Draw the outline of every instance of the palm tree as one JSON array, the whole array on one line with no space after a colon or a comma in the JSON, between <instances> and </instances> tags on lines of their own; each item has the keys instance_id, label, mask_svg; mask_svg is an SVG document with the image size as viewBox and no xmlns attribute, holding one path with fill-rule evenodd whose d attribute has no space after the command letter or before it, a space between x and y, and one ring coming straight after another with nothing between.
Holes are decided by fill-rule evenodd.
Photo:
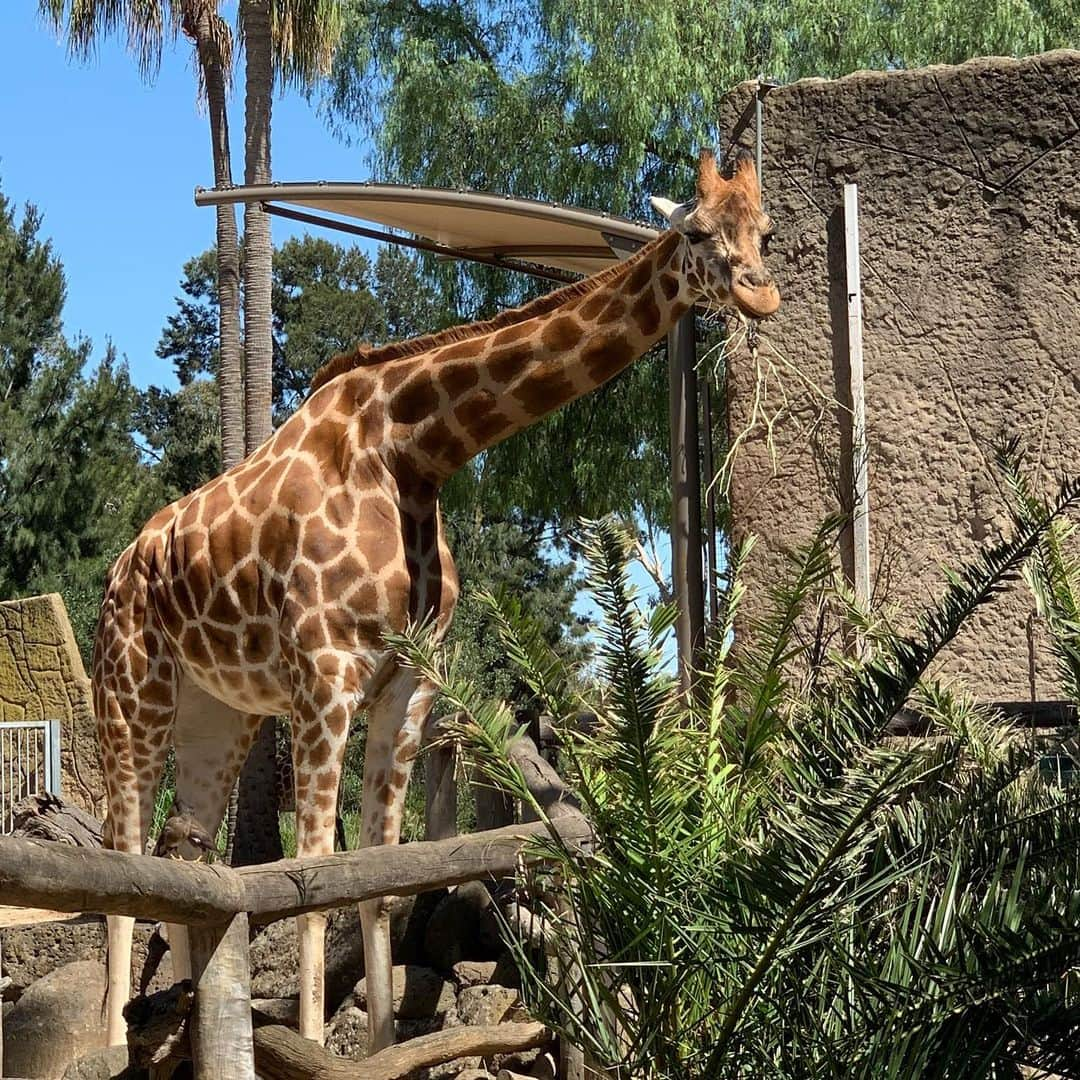
<instances>
[{"instance_id":1,"label":"palm tree","mask_svg":"<svg viewBox=\"0 0 1080 1080\"><path fill-rule=\"evenodd\" d=\"M163 43L180 32L193 43L198 62L200 94L205 95L209 117L215 186L232 184L228 124L226 105L232 67L232 36L228 23L220 17L214 0L39 0L39 10L57 31L66 32L70 52L83 59L91 56L99 39L115 32L125 35L143 77L152 77L159 67ZM217 207L217 235L220 369L218 373L221 419L222 462L226 469L244 457L244 420L242 407L239 302L240 281L238 235L234 207Z\"/></svg>"},{"instance_id":2,"label":"palm tree","mask_svg":"<svg viewBox=\"0 0 1080 1080\"><path fill-rule=\"evenodd\" d=\"M532 898L533 921L507 926L529 1008L583 1050L597 1076L643 1080L709 1080L714 1077L839 1078L915 1077L966 1080L1080 1074L1076 1058L1080 1027L1075 981L1080 951L1080 794L1041 775L1037 750L964 695L930 680L927 668L973 614L1032 558L1037 574L1052 570L1053 605L1062 616L1066 663L1074 670L1079 566L1055 554L1066 531L1060 515L1080 508L1080 482L1072 480L1049 502L1019 484L1014 534L947 578L942 597L905 636L866 615L836 578L834 520L793 557L790 577L771 588L769 611L733 632L745 549L733 551L726 608L700 672L701 694L683 694L664 659L663 641L675 618L671 607L640 611L627 565L628 537L609 522L593 527L584 544L589 583L601 614L596 655L588 672L575 672L555 656L512 598L486 598L508 658L561 730L565 767L594 828L587 855L552 832L540 846L549 859L519 893ZM516 724L507 706L484 700L421 628L394 640L403 658L434 681L476 767L546 819L506 746ZM889 720L911 698L931 724L932 741L889 738ZM843 648L845 623L861 630L865 655L852 658ZM574 723L584 705L595 718L586 734Z\"/></svg>"},{"instance_id":3,"label":"palm tree","mask_svg":"<svg viewBox=\"0 0 1080 1080\"><path fill-rule=\"evenodd\" d=\"M328 70L341 30L339 4L332 0L240 0L239 22L245 53L245 184L265 184L271 181L271 118L274 75L306 87ZM244 327L245 449L250 454L271 434L273 344L271 310L272 247L269 217L258 202L244 205ZM263 724L240 774L235 805L230 804L231 859L235 865L271 861L282 856L277 813L276 789L277 719L269 717Z\"/></svg>"}]
</instances>

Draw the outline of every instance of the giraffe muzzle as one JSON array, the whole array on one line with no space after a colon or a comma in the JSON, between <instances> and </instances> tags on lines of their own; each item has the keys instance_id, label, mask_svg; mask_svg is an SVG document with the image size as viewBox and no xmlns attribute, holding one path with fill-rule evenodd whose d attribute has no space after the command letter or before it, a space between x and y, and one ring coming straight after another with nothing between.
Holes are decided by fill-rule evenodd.
<instances>
[{"instance_id":1,"label":"giraffe muzzle","mask_svg":"<svg viewBox=\"0 0 1080 1080\"><path fill-rule=\"evenodd\" d=\"M776 313L782 301L776 283L767 277L762 281L751 280L749 274L733 284L732 293L735 303L743 313L753 318L764 318Z\"/></svg>"}]
</instances>

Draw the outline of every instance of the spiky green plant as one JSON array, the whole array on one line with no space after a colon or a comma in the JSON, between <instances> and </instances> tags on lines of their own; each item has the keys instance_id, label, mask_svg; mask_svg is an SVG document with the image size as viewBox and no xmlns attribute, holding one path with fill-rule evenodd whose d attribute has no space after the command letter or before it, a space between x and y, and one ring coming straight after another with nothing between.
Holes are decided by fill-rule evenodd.
<instances>
[{"instance_id":1,"label":"spiky green plant","mask_svg":"<svg viewBox=\"0 0 1080 1080\"><path fill-rule=\"evenodd\" d=\"M551 946L545 958L512 937L528 1005L584 1050L597 1075L648 1080L744 1077L982 1078L1039 1075L1079 1076L1080 1014L1073 969L1080 963L1080 818L1077 794L1042 783L1024 746L1003 738L993 719L963 695L927 680L927 668L969 616L1014 577L1060 513L1080 500L1080 483L1069 483L1053 504L1018 522L1015 538L988 550L962 572L949 575L943 597L908 637L874 626L858 658L820 646L821 634L804 635L807 618L844 601L833 588L834 521L792 558L792 577L772 590L767 614L732 634L741 591L736 576L696 692L683 696L661 659L672 611L642 612L627 572L627 537L609 521L590 526L584 546L591 588L601 611L596 685L581 692L512 606L489 597L509 656L541 700L563 721L587 707L597 719L587 734L563 726L568 771L595 829L596 849L587 858L552 835L541 844L549 865L527 882ZM462 716L468 751L482 770L528 803L532 798L505 751L515 729L506 706L479 700L421 630L397 640L403 659L426 672ZM903 742L887 737L888 720L914 695L934 724L932 740Z\"/></svg>"}]
</instances>

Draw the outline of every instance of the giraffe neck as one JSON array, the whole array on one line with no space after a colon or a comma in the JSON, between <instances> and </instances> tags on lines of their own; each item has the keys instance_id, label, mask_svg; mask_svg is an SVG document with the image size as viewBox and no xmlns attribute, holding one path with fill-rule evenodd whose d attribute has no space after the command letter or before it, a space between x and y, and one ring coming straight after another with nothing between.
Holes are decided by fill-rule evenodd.
<instances>
[{"instance_id":1,"label":"giraffe neck","mask_svg":"<svg viewBox=\"0 0 1080 1080\"><path fill-rule=\"evenodd\" d=\"M395 442L439 482L448 478L471 458L608 381L658 341L693 304L683 273L682 236L669 231L642 249L602 284L539 316L432 351L388 395L388 414L396 429Z\"/></svg>"}]
</instances>

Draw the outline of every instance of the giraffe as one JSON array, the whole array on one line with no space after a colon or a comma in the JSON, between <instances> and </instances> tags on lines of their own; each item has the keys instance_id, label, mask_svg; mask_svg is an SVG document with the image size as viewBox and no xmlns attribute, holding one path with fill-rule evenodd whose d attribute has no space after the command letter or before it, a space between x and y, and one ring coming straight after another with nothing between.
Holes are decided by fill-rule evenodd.
<instances>
[{"instance_id":1,"label":"giraffe","mask_svg":"<svg viewBox=\"0 0 1080 1080\"><path fill-rule=\"evenodd\" d=\"M438 510L440 485L475 455L602 384L651 347L696 302L762 319L779 308L780 295L763 261L762 248L770 230L752 160L744 155L722 176L711 152L701 153L694 201L681 206L654 199L672 227L624 262L492 319L405 342L341 354L319 371L303 406L246 460L154 515L109 571L95 642L93 690L108 802L106 845L123 852L143 852L156 790L170 741L176 752L176 799L213 833L224 814L227 796L264 715L290 715L298 857L331 853L339 779L349 724L358 710L366 710L368 730L362 789L361 844L398 842L405 790L435 691L415 672L396 663L382 636L426 617L444 634L458 596L458 581ZM370 1053L394 1042L388 907L385 898L360 904L369 999ZM324 914L299 916L300 1034L322 1042ZM108 1037L112 1045L125 1040L122 1006L128 998L133 919L109 916ZM178 979L189 973L184 928L170 927Z\"/></svg>"}]
</instances>

